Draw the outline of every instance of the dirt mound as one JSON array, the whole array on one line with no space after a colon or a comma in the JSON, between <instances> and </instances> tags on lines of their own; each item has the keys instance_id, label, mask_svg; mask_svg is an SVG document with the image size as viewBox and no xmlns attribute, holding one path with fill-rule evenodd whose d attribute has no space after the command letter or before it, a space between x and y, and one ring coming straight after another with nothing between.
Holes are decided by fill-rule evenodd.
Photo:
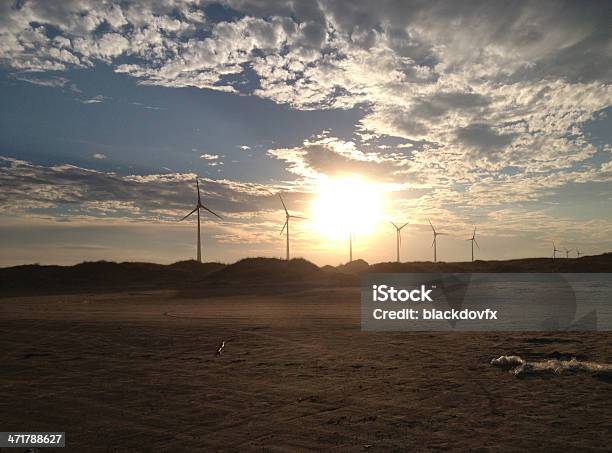
<instances>
[{"instance_id":1,"label":"dirt mound","mask_svg":"<svg viewBox=\"0 0 612 453\"><path fill-rule=\"evenodd\" d=\"M213 262L201 263L194 260L186 260L174 263L167 266L170 269L176 270L192 274L196 274L200 275L218 271L227 266L221 263Z\"/></svg>"},{"instance_id":2,"label":"dirt mound","mask_svg":"<svg viewBox=\"0 0 612 453\"><path fill-rule=\"evenodd\" d=\"M299 281L315 279L321 275L322 271L314 264L306 260L300 258L292 259L288 261L274 258L246 258L226 267L210 276L210 280L218 282L257 283L281 283L291 281Z\"/></svg>"},{"instance_id":3,"label":"dirt mound","mask_svg":"<svg viewBox=\"0 0 612 453\"><path fill-rule=\"evenodd\" d=\"M194 284L188 289L180 293L186 296L209 296L229 294L244 294L253 295L289 293L308 289L341 286L355 286L360 283L354 276L340 272L332 272L325 270L306 260L298 258L289 261L273 258L246 258L208 275L201 282Z\"/></svg>"},{"instance_id":4,"label":"dirt mound","mask_svg":"<svg viewBox=\"0 0 612 453\"><path fill-rule=\"evenodd\" d=\"M341 272L349 273L354 274L361 274L367 272L369 272L370 266L365 260L361 259L357 259L349 262L345 264L339 265L336 269Z\"/></svg>"},{"instance_id":5,"label":"dirt mound","mask_svg":"<svg viewBox=\"0 0 612 453\"><path fill-rule=\"evenodd\" d=\"M34 293L73 292L93 290L120 290L136 288L164 288L177 286L200 280L209 273L221 269L224 265L217 263L198 263L194 261L181 262L170 265L164 265L149 263L127 262L120 263L103 261L96 262L85 262L72 266L66 266L26 265L0 269L0 289L4 295Z\"/></svg>"}]
</instances>

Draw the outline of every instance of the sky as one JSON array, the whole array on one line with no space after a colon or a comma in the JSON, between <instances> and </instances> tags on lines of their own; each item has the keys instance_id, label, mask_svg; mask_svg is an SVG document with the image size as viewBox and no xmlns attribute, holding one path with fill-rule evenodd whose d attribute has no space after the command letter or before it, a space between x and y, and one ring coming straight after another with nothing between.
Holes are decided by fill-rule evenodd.
<instances>
[{"instance_id":1,"label":"sky","mask_svg":"<svg viewBox=\"0 0 612 453\"><path fill-rule=\"evenodd\" d=\"M281 194L291 213L306 218L291 220L291 253L321 265L347 262L349 232L353 232L353 256L370 262L395 261L396 233L390 221L403 225L401 255L403 262L433 260L431 223L446 236L438 236L438 260L469 261L471 235L476 227L477 259L504 259L552 255L552 244L592 255L612 250L612 4L608 1L298 1L238 0L226 1L0 1L0 266L30 263L65 264L97 260L171 262L195 258L196 219L179 220L196 206L195 177L200 178L203 203L224 219L202 214L203 261L232 262L248 256L285 257L285 236L280 234L286 216L277 195Z\"/></svg>"}]
</instances>

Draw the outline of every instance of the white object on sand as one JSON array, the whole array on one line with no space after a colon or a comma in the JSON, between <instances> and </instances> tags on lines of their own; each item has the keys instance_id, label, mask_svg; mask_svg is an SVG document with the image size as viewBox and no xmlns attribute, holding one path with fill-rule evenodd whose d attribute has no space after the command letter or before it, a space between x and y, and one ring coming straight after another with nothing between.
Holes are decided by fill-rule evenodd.
<instances>
[{"instance_id":1,"label":"white object on sand","mask_svg":"<svg viewBox=\"0 0 612 453\"><path fill-rule=\"evenodd\" d=\"M220 356L223 349L224 349L225 345L225 341L223 340L222 340L216 351L215 356Z\"/></svg>"},{"instance_id":2,"label":"white object on sand","mask_svg":"<svg viewBox=\"0 0 612 453\"><path fill-rule=\"evenodd\" d=\"M581 361L574 358L570 360L560 360L554 359L543 361L527 361L520 357L511 355L509 356L503 355L499 357L491 360L491 364L506 369L510 369L510 373L517 377L529 374L533 374L549 372L559 375L568 372L587 372L596 374L602 376L612 376L612 364L592 362L588 361Z\"/></svg>"}]
</instances>

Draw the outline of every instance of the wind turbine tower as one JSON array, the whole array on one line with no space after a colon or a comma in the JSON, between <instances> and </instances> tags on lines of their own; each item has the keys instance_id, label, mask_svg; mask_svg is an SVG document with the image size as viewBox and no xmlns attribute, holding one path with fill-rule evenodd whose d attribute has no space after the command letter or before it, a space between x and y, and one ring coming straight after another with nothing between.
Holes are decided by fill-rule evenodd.
<instances>
[{"instance_id":1,"label":"wind turbine tower","mask_svg":"<svg viewBox=\"0 0 612 453\"><path fill-rule=\"evenodd\" d=\"M400 260L400 256L401 238L401 231L404 227L408 225L408 223L403 224L405 225L399 226L394 223L395 222L390 222L394 227L396 230L396 246L397 256L396 260L399 264Z\"/></svg>"},{"instance_id":2,"label":"wind turbine tower","mask_svg":"<svg viewBox=\"0 0 612 453\"><path fill-rule=\"evenodd\" d=\"M473 263L474 259L474 244L479 248L479 246L476 240L476 236L475 238L476 232L476 228L475 226L472 237L467 239L467 241L471 241L471 260Z\"/></svg>"},{"instance_id":3,"label":"wind turbine tower","mask_svg":"<svg viewBox=\"0 0 612 453\"><path fill-rule=\"evenodd\" d=\"M556 246L554 240L553 243L553 257L552 255L553 260L556 259L556 252L560 252L562 250L556 249Z\"/></svg>"},{"instance_id":4,"label":"wind turbine tower","mask_svg":"<svg viewBox=\"0 0 612 453\"><path fill-rule=\"evenodd\" d=\"M204 209L215 216L221 220L223 220L220 216L202 204L201 199L198 179L196 177L197 195L197 203L195 208L188 214L179 221L181 221L186 219L194 213L197 212L197 261L201 263L201 232L200 209Z\"/></svg>"},{"instance_id":5,"label":"wind turbine tower","mask_svg":"<svg viewBox=\"0 0 612 453\"><path fill-rule=\"evenodd\" d=\"M438 262L437 261L437 236L442 235L447 235L446 233L438 232L436 230L429 219L428 220L428 221L430 225L433 232L433 239L432 246L434 249L434 263Z\"/></svg>"},{"instance_id":6,"label":"wind turbine tower","mask_svg":"<svg viewBox=\"0 0 612 453\"><path fill-rule=\"evenodd\" d=\"M290 219L295 218L300 219L304 219L304 217L297 216L293 215L290 215L284 202L280 194L279 193L279 197L283 206L286 216L286 220L280 233L282 235L286 228L286 260L288 261L290 258L290 238L289 227Z\"/></svg>"},{"instance_id":7,"label":"wind turbine tower","mask_svg":"<svg viewBox=\"0 0 612 453\"><path fill-rule=\"evenodd\" d=\"M564 248L566 255L566 259L569 258L569 253L573 250L571 249L567 249L565 246Z\"/></svg>"}]
</instances>

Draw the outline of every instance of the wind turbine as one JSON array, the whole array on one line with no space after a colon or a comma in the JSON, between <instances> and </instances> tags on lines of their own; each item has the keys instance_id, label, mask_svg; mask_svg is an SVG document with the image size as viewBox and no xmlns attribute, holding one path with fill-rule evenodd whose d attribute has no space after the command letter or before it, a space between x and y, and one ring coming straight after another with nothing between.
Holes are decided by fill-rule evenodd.
<instances>
[{"instance_id":1,"label":"wind turbine","mask_svg":"<svg viewBox=\"0 0 612 453\"><path fill-rule=\"evenodd\" d=\"M553 242L553 259L557 258L556 257L556 252L560 252L562 250L556 249L556 246L554 240Z\"/></svg>"},{"instance_id":2,"label":"wind turbine","mask_svg":"<svg viewBox=\"0 0 612 453\"><path fill-rule=\"evenodd\" d=\"M400 260L400 256L401 236L401 231L404 227L408 225L408 223L406 223L400 227L399 227L393 222L389 222L395 227L396 231L396 235L397 251L397 261L399 264Z\"/></svg>"},{"instance_id":3,"label":"wind turbine","mask_svg":"<svg viewBox=\"0 0 612 453\"><path fill-rule=\"evenodd\" d=\"M429 219L428 220L428 221L432 229L434 237L432 244L432 246L434 249L434 263L437 262L437 236L440 235L448 235L445 233L437 232Z\"/></svg>"},{"instance_id":4,"label":"wind turbine","mask_svg":"<svg viewBox=\"0 0 612 453\"><path fill-rule=\"evenodd\" d=\"M475 243L479 250L479 246L477 242L475 237L476 231L476 227L474 227L474 229L472 237L467 239L467 241L471 241L471 260L473 263L474 259L474 245Z\"/></svg>"},{"instance_id":5,"label":"wind turbine","mask_svg":"<svg viewBox=\"0 0 612 453\"><path fill-rule=\"evenodd\" d=\"M289 243L290 239L289 234L289 221L291 218L304 219L306 218L300 216L290 215L282 198L279 192L279 197L280 199L286 214L286 220L280 233L282 235L286 227L286 260L288 261L290 258L290 248Z\"/></svg>"},{"instance_id":6,"label":"wind turbine","mask_svg":"<svg viewBox=\"0 0 612 453\"><path fill-rule=\"evenodd\" d=\"M198 180L196 177L197 193L197 204L195 208L188 214L179 221L181 221L186 219L195 212L197 212L197 261L201 263L201 244L200 221L200 209L204 209L220 219L223 220L220 216L202 204L201 199Z\"/></svg>"},{"instance_id":7,"label":"wind turbine","mask_svg":"<svg viewBox=\"0 0 612 453\"><path fill-rule=\"evenodd\" d=\"M581 255L581 253L577 247L576 251L577 257L580 257Z\"/></svg>"},{"instance_id":8,"label":"wind turbine","mask_svg":"<svg viewBox=\"0 0 612 453\"><path fill-rule=\"evenodd\" d=\"M571 249L568 250L565 246L564 248L566 255L566 259L569 258L569 253L573 250Z\"/></svg>"}]
</instances>

